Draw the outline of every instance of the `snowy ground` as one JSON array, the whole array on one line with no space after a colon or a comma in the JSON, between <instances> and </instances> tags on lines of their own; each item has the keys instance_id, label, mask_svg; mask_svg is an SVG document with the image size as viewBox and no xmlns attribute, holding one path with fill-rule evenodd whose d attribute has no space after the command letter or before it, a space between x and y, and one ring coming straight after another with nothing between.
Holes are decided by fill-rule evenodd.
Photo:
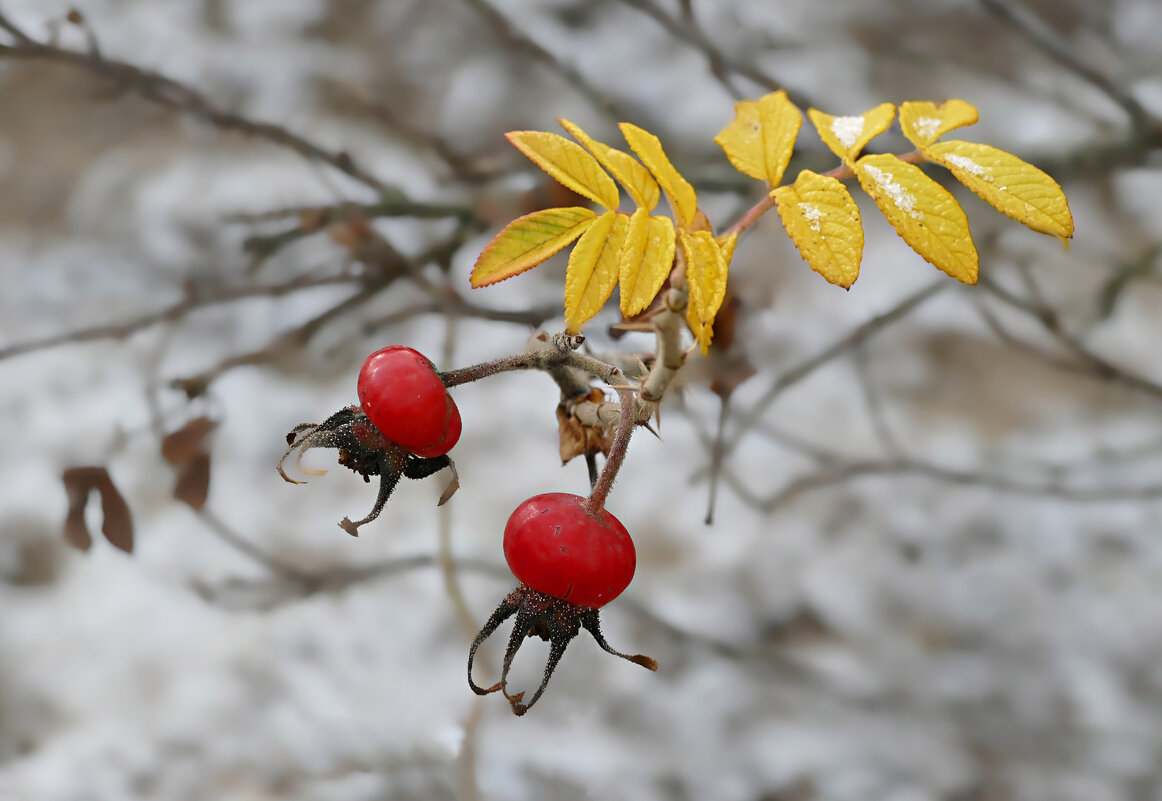
<instances>
[{"instance_id":1,"label":"snowy ground","mask_svg":"<svg viewBox=\"0 0 1162 801\"><path fill-rule=\"evenodd\" d=\"M663 413L662 441L639 435L609 503L639 543L638 577L602 620L613 646L659 659L654 675L576 642L535 711L517 720L500 698L475 699L464 682L467 643L434 556L445 524L469 611L479 623L509 588L498 539L511 508L537 491L585 491L584 465L558 466L552 382L540 375L506 375L456 390L466 432L455 452L463 486L443 517L434 511L440 480L407 484L358 541L334 525L371 507L374 490L339 468L296 488L273 472L288 429L352 402L358 363L372 348L403 341L457 366L522 350L529 331L520 325L462 320L452 337L435 314L369 332L361 324L418 302L415 289L394 289L286 359L227 372L193 404L166 383L211 367L326 309L350 291L342 286L217 306L119 339L74 343L0 360L0 434L9 451L0 483L0 801L104 801L108 799L696 799L708 801L1144 801L1162 798L1162 505L1147 489L1162 482L1162 433L1155 390L1098 373L1077 359L1029 316L952 282L932 299L783 393L733 454L713 527L705 527L707 446L718 400L696 382ZM151 312L181 299L183 287L252 282L240 244L253 230L227 216L369 196L365 188L301 157L156 108L60 65L0 61L0 348ZM345 151L416 198L508 210L521 180L465 189L387 123L385 113L445 137L455 148L517 165L500 134L570 118L613 143L612 121L547 67L523 59L468 3L454 0L98 0L77 3L107 54L191 83L221 105ZM856 113L882 101L961 96L981 108L982 122L964 136L1047 159L1125 130L1119 108L967 0L734 1L693 3L699 29L735 61L760 67L828 111ZM1085 347L1140 377L1162 382L1157 348L1162 288L1148 255L1162 227L1156 157L1125 170L1066 163L1077 234L1069 252L965 197L986 276L1020 294L1024 266ZM688 173L709 185L730 175L711 138L731 117L731 99L694 50L626 2L495 2L511 23L580 72L636 122L657 132ZM751 409L776 378L939 277L864 206L868 237L862 278L848 294L827 285L803 265L772 217L740 244L734 275L749 310L743 333L759 373L735 393L733 409ZM173 473L159 456L154 420L172 428L203 412L218 418L209 512L251 543L305 571L423 557L415 564L335 591L299 595L171 497ZM1028 2L1079 55L1162 114L1162 13L1155 2ZM84 555L63 545L64 467L106 464L135 513L138 548L130 557L100 540ZM343 249L317 236L280 251L256 276L266 281L345 267ZM471 295L475 303L512 310L558 297L561 265ZM763 497L836 466L812 446L852 463L926 464L830 481L764 508ZM1 9L39 38L69 7L51 0L0 0ZM444 223L376 223L404 251L418 252L447 230ZM703 206L721 224L753 201L707 193ZM456 252L451 277L463 291L483 234ZM1144 258L1109 315L1101 312L1102 292ZM528 643L515 682L535 682L544 649ZM648 339L610 340L593 326L596 349L650 348ZM1031 354L999 337L990 320L1038 350ZM59 41L83 48L83 33L65 24ZM496 673L497 646L484 652L481 676Z\"/></svg>"}]
</instances>

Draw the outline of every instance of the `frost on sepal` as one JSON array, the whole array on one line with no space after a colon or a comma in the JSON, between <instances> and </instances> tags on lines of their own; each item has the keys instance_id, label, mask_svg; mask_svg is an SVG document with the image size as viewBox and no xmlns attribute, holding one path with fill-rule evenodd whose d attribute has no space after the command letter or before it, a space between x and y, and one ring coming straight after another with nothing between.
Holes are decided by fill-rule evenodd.
<instances>
[{"instance_id":1,"label":"frost on sepal","mask_svg":"<svg viewBox=\"0 0 1162 801\"><path fill-rule=\"evenodd\" d=\"M871 196L885 217L909 246L925 259L950 276L967 284L975 284L978 276L978 258L965 213L952 195L917 167L889 154L864 156L854 164L854 171L864 191Z\"/></svg>"},{"instance_id":2,"label":"frost on sepal","mask_svg":"<svg viewBox=\"0 0 1162 801\"><path fill-rule=\"evenodd\" d=\"M793 185L780 187L772 191L782 223L807 264L829 282L847 289L858 277L864 242L864 238L858 205L838 179L803 170Z\"/></svg>"}]
</instances>

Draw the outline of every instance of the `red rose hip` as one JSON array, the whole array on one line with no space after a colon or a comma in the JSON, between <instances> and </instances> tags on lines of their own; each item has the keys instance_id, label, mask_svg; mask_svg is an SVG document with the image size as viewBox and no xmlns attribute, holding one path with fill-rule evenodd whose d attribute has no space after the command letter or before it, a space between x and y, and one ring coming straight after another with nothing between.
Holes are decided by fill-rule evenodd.
<instances>
[{"instance_id":1,"label":"red rose hip","mask_svg":"<svg viewBox=\"0 0 1162 801\"><path fill-rule=\"evenodd\" d=\"M447 453L457 442L461 433L461 419L455 403L449 395L430 361L415 349L402 346L391 346L371 354L364 363L357 382L357 390L362 408L370 421L389 440L422 458L433 458Z\"/></svg>"},{"instance_id":2,"label":"red rose hip","mask_svg":"<svg viewBox=\"0 0 1162 801\"><path fill-rule=\"evenodd\" d=\"M529 588L581 607L598 609L622 593L632 580L636 565L635 547L625 527L611 514L604 510L593 516L586 508L584 497L566 493L548 493L535 496L522 503L511 516L505 528L503 546L506 561L516 577Z\"/></svg>"},{"instance_id":3,"label":"red rose hip","mask_svg":"<svg viewBox=\"0 0 1162 801\"><path fill-rule=\"evenodd\" d=\"M599 609L620 594L632 580L636 565L636 553L630 536L620 521L606 511L590 512L583 497L565 493L548 493L532 497L520 505L511 516L505 528L503 546L507 563L521 583L501 602L474 639L469 651L468 680L471 690L480 695L501 691L516 715L523 715L540 699L569 643L584 627L602 650L656 672L658 662L645 655L619 652L611 647L600 630ZM551 643L541 683L527 701L524 691L509 693L507 676L524 639L536 636ZM479 686L471 676L478 647L507 619L515 615L516 621L506 649L499 681L489 686Z\"/></svg>"}]
</instances>

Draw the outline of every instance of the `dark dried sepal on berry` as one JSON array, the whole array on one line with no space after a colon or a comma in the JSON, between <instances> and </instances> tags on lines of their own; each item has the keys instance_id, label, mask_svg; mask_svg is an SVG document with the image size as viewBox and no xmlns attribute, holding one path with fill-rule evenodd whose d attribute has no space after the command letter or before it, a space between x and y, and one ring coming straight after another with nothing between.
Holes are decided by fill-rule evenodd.
<instances>
[{"instance_id":1,"label":"dark dried sepal on berry","mask_svg":"<svg viewBox=\"0 0 1162 801\"><path fill-rule=\"evenodd\" d=\"M359 528L378 517L402 476L413 479L422 479L448 467L452 472L452 479L438 502L442 506L460 486L454 464L447 455L425 458L413 454L387 439L370 421L359 406L351 406L336 412L320 424L305 423L297 426L287 434L288 447L277 464L278 473L287 482L297 484L306 483L290 477L284 470L285 461L294 453L299 471L309 475L322 475L327 471L306 468L300 463L304 452L317 448L338 449L338 463L363 477L368 484L373 476L379 476L380 482L378 494L371 513L356 522L346 517L338 524L349 534L357 537Z\"/></svg>"},{"instance_id":2,"label":"dark dried sepal on berry","mask_svg":"<svg viewBox=\"0 0 1162 801\"><path fill-rule=\"evenodd\" d=\"M505 598L485 623L471 645L468 662L468 684L478 696L500 691L511 705L513 713L518 716L524 715L542 696L553 673L569 644L582 628L586 629L603 650L653 671L657 670L657 662L650 657L639 654L631 655L620 652L609 646L600 629L598 610L579 606L534 590L522 583ZM550 643L550 651L541 683L529 701L524 703L525 691L510 694L507 689L507 677L516 654L526 638L536 636ZM500 680L487 688L477 685L472 678L473 663L478 648L506 620L514 615L516 619L505 652Z\"/></svg>"}]
</instances>

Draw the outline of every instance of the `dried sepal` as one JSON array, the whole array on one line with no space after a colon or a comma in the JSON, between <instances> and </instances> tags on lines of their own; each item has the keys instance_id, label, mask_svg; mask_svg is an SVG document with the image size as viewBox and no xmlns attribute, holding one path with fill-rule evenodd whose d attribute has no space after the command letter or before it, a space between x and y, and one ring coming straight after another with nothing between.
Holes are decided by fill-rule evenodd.
<instances>
[{"instance_id":1,"label":"dried sepal","mask_svg":"<svg viewBox=\"0 0 1162 801\"><path fill-rule=\"evenodd\" d=\"M134 530L131 513L128 505L112 480L106 468L97 466L67 468L61 476L68 496L69 507L63 529L66 541L75 548L86 552L92 546L92 539L85 518L85 509L91 493L95 491L100 496L103 518L101 530L108 542L126 553L132 553L134 546Z\"/></svg>"},{"instance_id":2,"label":"dried sepal","mask_svg":"<svg viewBox=\"0 0 1162 801\"><path fill-rule=\"evenodd\" d=\"M608 653L654 671L659 668L656 660L641 654L627 654L611 648L600 630L598 610L574 605L521 584L506 597L488 619L470 646L467 670L469 687L480 696L500 691L510 704L514 715L523 716L542 696L560 660L569 644L582 628L589 631L599 646ZM529 701L524 701L525 691L509 694L507 686L509 673L515 657L525 639L534 636L550 643L550 652L540 684ZM503 622L515 614L516 618L506 649L499 681L487 687L478 686L471 676L476 653L481 644L497 630Z\"/></svg>"},{"instance_id":3,"label":"dried sepal","mask_svg":"<svg viewBox=\"0 0 1162 801\"><path fill-rule=\"evenodd\" d=\"M379 476L380 480L377 496L370 513L356 522L345 516L338 525L351 536L357 536L360 528L378 518L401 477L421 479L447 468L451 469L452 479L440 497L438 505L446 503L459 487L459 480L453 462L447 454L427 459L411 453L387 439L369 420L359 406L350 406L339 411L320 424L301 423L287 434L288 447L275 466L279 474L288 483L299 484L306 483L290 477L283 468L286 460L294 453L297 468L304 473L319 475L327 471L305 468L300 460L306 451L317 448L338 449L338 463L362 476L368 484L373 476Z\"/></svg>"}]
</instances>

